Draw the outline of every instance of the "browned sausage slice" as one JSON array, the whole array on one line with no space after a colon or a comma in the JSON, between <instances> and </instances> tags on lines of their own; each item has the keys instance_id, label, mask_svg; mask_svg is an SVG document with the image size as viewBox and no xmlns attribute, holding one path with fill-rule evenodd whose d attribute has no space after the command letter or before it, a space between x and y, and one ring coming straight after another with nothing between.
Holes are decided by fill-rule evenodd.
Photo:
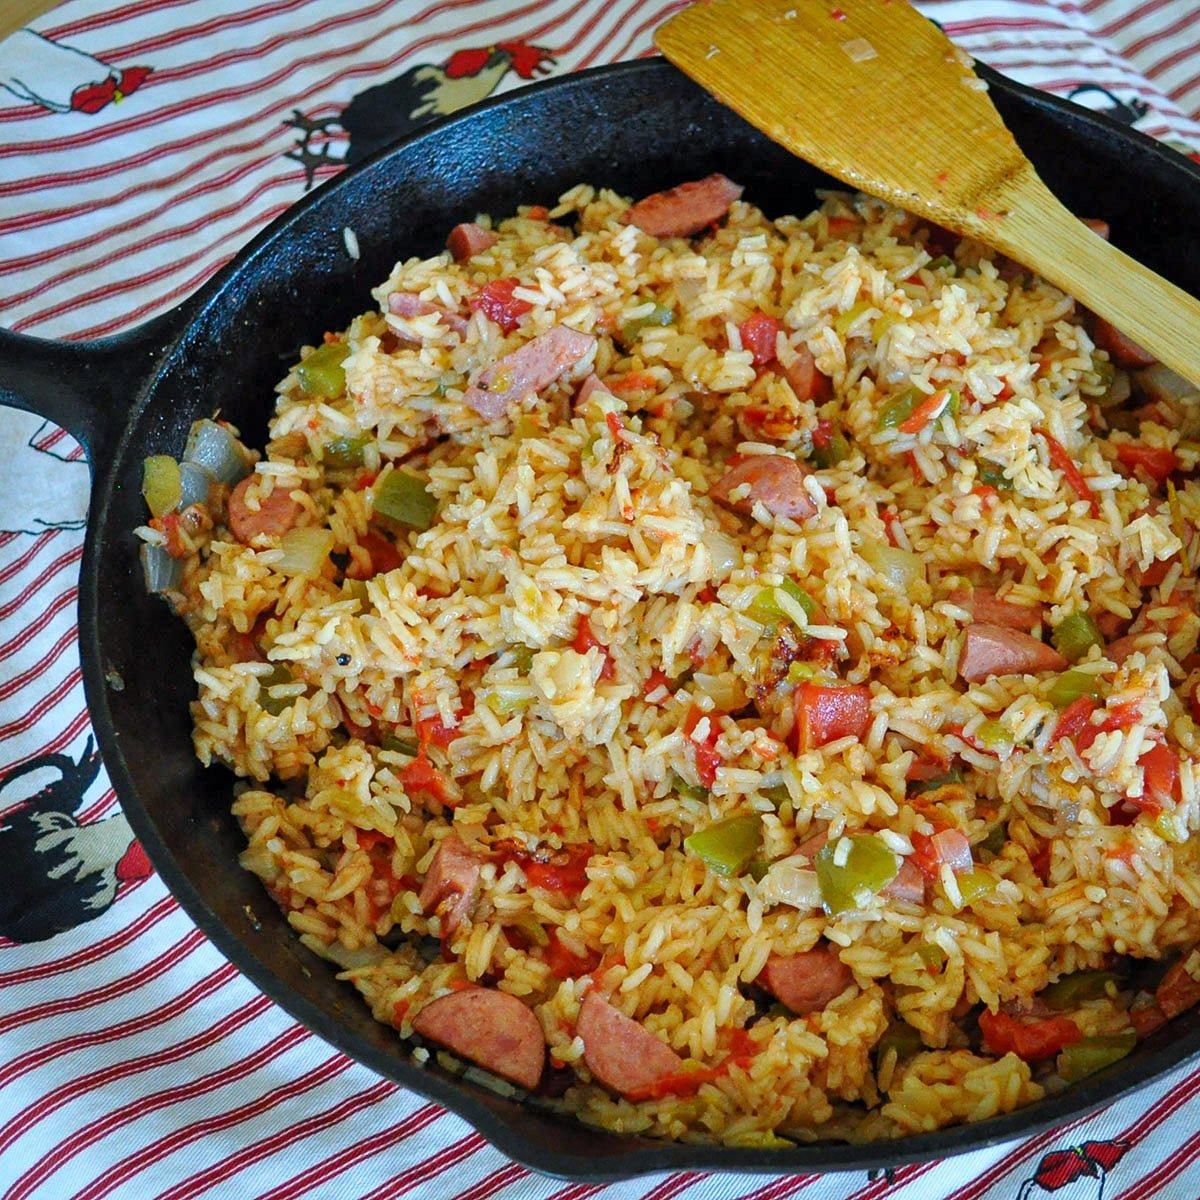
<instances>
[{"instance_id":1,"label":"browned sausage slice","mask_svg":"<svg viewBox=\"0 0 1200 1200\"><path fill-rule=\"evenodd\" d=\"M441 841L431 863L418 898L423 909L428 915L436 911L441 918L443 933L452 935L468 917L477 897L481 865L480 860L470 852L458 836L452 833Z\"/></svg>"},{"instance_id":2,"label":"browned sausage slice","mask_svg":"<svg viewBox=\"0 0 1200 1200\"><path fill-rule=\"evenodd\" d=\"M443 306L422 299L413 293L396 292L390 296L388 302L389 309L393 314L406 318L436 314L442 324L461 335L465 334L468 324L467 320L459 314Z\"/></svg>"},{"instance_id":3,"label":"browned sausage slice","mask_svg":"<svg viewBox=\"0 0 1200 1200\"><path fill-rule=\"evenodd\" d=\"M413 1020L413 1027L419 1033L478 1065L526 1089L533 1090L540 1080L545 1061L545 1044L541 1026L532 1011L515 996L491 988L477 987L442 996L424 1007Z\"/></svg>"},{"instance_id":4,"label":"browned sausage slice","mask_svg":"<svg viewBox=\"0 0 1200 1200\"><path fill-rule=\"evenodd\" d=\"M537 392L548 386L593 350L597 340L591 335L582 333L563 325L558 325L528 342L515 351L501 358L481 372L474 383L464 394L464 401L487 419L494 419L503 415L509 403L517 401L532 392Z\"/></svg>"},{"instance_id":5,"label":"browned sausage slice","mask_svg":"<svg viewBox=\"0 0 1200 1200\"><path fill-rule=\"evenodd\" d=\"M1106 350L1117 364L1126 367L1147 367L1155 364L1158 360L1137 343L1101 317L1095 317L1093 333L1097 345Z\"/></svg>"},{"instance_id":6,"label":"browned sausage slice","mask_svg":"<svg viewBox=\"0 0 1200 1200\"><path fill-rule=\"evenodd\" d=\"M636 1094L680 1070L683 1061L671 1048L633 1019L627 1017L593 990L588 993L581 1006L576 1031L584 1043L584 1060L590 1072L603 1085L621 1094Z\"/></svg>"},{"instance_id":7,"label":"browned sausage slice","mask_svg":"<svg viewBox=\"0 0 1200 1200\"><path fill-rule=\"evenodd\" d=\"M1182 960L1173 965L1166 973L1156 989L1155 998L1158 1005L1169 1020L1200 1003L1200 983L1187 972Z\"/></svg>"},{"instance_id":8,"label":"browned sausage slice","mask_svg":"<svg viewBox=\"0 0 1200 1200\"><path fill-rule=\"evenodd\" d=\"M811 400L818 403L828 399L831 392L830 378L817 369L815 359L808 347L801 344L796 350L795 355L782 370L798 400L802 401Z\"/></svg>"},{"instance_id":9,"label":"browned sausage slice","mask_svg":"<svg viewBox=\"0 0 1200 1200\"><path fill-rule=\"evenodd\" d=\"M1068 665L1066 659L1054 649L1026 633L994 624L976 623L966 629L958 673L968 682L979 682L998 675L1021 674L1034 674L1044 671L1065 669Z\"/></svg>"},{"instance_id":10,"label":"browned sausage slice","mask_svg":"<svg viewBox=\"0 0 1200 1200\"><path fill-rule=\"evenodd\" d=\"M473 222L457 224L448 234L447 245L456 262L464 262L494 245L498 239L496 234Z\"/></svg>"},{"instance_id":11,"label":"browned sausage slice","mask_svg":"<svg viewBox=\"0 0 1200 1200\"><path fill-rule=\"evenodd\" d=\"M997 599L995 592L990 589L976 588L972 590L958 590L948 598L955 604L970 612L974 621L1029 632L1042 620L1041 608L1015 604L1009 601Z\"/></svg>"},{"instance_id":12,"label":"browned sausage slice","mask_svg":"<svg viewBox=\"0 0 1200 1200\"><path fill-rule=\"evenodd\" d=\"M772 955L768 960L758 981L794 1013L801 1016L822 1010L854 982L853 972L839 959L833 948L824 947L785 957Z\"/></svg>"},{"instance_id":13,"label":"browned sausage slice","mask_svg":"<svg viewBox=\"0 0 1200 1200\"><path fill-rule=\"evenodd\" d=\"M743 188L718 172L699 180L688 182L648 196L631 206L620 218L623 223L635 225L652 236L661 238L692 235L725 216L731 204L741 196Z\"/></svg>"},{"instance_id":14,"label":"browned sausage slice","mask_svg":"<svg viewBox=\"0 0 1200 1200\"><path fill-rule=\"evenodd\" d=\"M253 474L238 483L230 494L227 509L228 526L237 540L248 545L259 535L278 538L294 527L302 512L302 506L291 497L288 487L277 483L269 495L262 499L260 507L253 511L247 504L246 495L251 486L262 487L263 477Z\"/></svg>"},{"instance_id":15,"label":"browned sausage slice","mask_svg":"<svg viewBox=\"0 0 1200 1200\"><path fill-rule=\"evenodd\" d=\"M792 458L780 455L764 454L748 456L733 466L711 487L710 496L716 501L736 511L751 514L756 500L774 515L801 521L818 511L805 486L805 473ZM737 500L731 499L731 492L744 485L749 485L749 493Z\"/></svg>"}]
</instances>

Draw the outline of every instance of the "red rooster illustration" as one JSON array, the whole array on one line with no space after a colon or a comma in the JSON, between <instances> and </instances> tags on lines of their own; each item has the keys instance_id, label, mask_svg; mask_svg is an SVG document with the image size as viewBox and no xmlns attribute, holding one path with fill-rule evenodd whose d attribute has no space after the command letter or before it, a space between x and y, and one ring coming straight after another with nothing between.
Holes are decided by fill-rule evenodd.
<instances>
[{"instance_id":1,"label":"red rooster illustration","mask_svg":"<svg viewBox=\"0 0 1200 1200\"><path fill-rule=\"evenodd\" d=\"M153 68L141 66L117 68L83 52L56 43L28 29L19 29L6 38L0 39L0 85L20 99L56 112L79 112L91 115L135 92L142 84Z\"/></svg>"},{"instance_id":2,"label":"red rooster illustration","mask_svg":"<svg viewBox=\"0 0 1200 1200\"><path fill-rule=\"evenodd\" d=\"M1017 1200L1030 1200L1053 1193L1057 1195L1057 1200L1103 1200L1104 1187L1108 1173L1132 1147L1128 1141L1100 1141L1090 1140L1064 1150L1055 1150L1043 1156L1034 1175L1024 1181L1018 1193Z\"/></svg>"}]
</instances>

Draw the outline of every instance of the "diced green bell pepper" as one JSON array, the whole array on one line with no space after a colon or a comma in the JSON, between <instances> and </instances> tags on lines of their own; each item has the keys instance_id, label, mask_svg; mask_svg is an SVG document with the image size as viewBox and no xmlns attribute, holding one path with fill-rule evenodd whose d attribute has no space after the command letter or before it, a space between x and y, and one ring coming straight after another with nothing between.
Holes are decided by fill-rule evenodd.
<instances>
[{"instance_id":1,"label":"diced green bell pepper","mask_svg":"<svg viewBox=\"0 0 1200 1200\"><path fill-rule=\"evenodd\" d=\"M1059 675L1048 691L1046 696L1056 708L1064 708L1084 695L1099 699L1101 694L1099 680L1095 674L1079 670L1069 670Z\"/></svg>"},{"instance_id":2,"label":"diced green bell pepper","mask_svg":"<svg viewBox=\"0 0 1200 1200\"><path fill-rule=\"evenodd\" d=\"M664 306L655 305L654 309L647 315L626 321L621 324L618 331L618 337L623 346L629 348L637 341L644 329L651 326L664 327L674 324L675 314L673 310Z\"/></svg>"},{"instance_id":3,"label":"diced green bell pepper","mask_svg":"<svg viewBox=\"0 0 1200 1200\"><path fill-rule=\"evenodd\" d=\"M695 801L702 802L707 801L709 797L709 791L704 787L690 783L678 774L672 773L670 783L672 789L685 798Z\"/></svg>"},{"instance_id":4,"label":"diced green bell pepper","mask_svg":"<svg viewBox=\"0 0 1200 1200\"><path fill-rule=\"evenodd\" d=\"M921 1051L924 1045L920 1033L904 1020L896 1018L890 1024L876 1045L877 1056L881 1060L888 1051L895 1050L897 1062L905 1061Z\"/></svg>"},{"instance_id":5,"label":"diced green bell pepper","mask_svg":"<svg viewBox=\"0 0 1200 1200\"><path fill-rule=\"evenodd\" d=\"M829 445L821 447L814 444L810 456L810 460L817 469L824 470L836 465L848 458L851 452L849 442L841 431L835 429L830 436Z\"/></svg>"},{"instance_id":6,"label":"diced green bell pepper","mask_svg":"<svg viewBox=\"0 0 1200 1200\"><path fill-rule=\"evenodd\" d=\"M365 448L371 443L371 435L364 433L342 435L322 444L322 460L328 466L338 469L347 469L363 466Z\"/></svg>"},{"instance_id":7,"label":"diced green bell pepper","mask_svg":"<svg viewBox=\"0 0 1200 1200\"><path fill-rule=\"evenodd\" d=\"M777 600L776 593L779 589L802 608L810 620L817 614L817 606L812 597L790 578L785 578L778 589L773 587L764 588L756 595L746 611L747 615L764 626L776 626L788 618Z\"/></svg>"},{"instance_id":8,"label":"diced green bell pepper","mask_svg":"<svg viewBox=\"0 0 1200 1200\"><path fill-rule=\"evenodd\" d=\"M427 490L423 481L403 470L392 470L383 480L374 493L374 512L421 531L429 529L437 512L438 502Z\"/></svg>"},{"instance_id":9,"label":"diced green bell pepper","mask_svg":"<svg viewBox=\"0 0 1200 1200\"><path fill-rule=\"evenodd\" d=\"M842 866L835 862L840 838L827 843L816 855L815 867L825 909L833 915L861 907L895 878L899 867L896 855L876 836L869 834L857 834L850 837L850 846Z\"/></svg>"},{"instance_id":10,"label":"diced green bell pepper","mask_svg":"<svg viewBox=\"0 0 1200 1200\"><path fill-rule=\"evenodd\" d=\"M724 878L739 875L755 857L761 840L762 820L756 813L728 818L694 833L684 840L685 847L704 861L710 870Z\"/></svg>"},{"instance_id":11,"label":"diced green bell pepper","mask_svg":"<svg viewBox=\"0 0 1200 1200\"><path fill-rule=\"evenodd\" d=\"M1049 1007L1057 1011L1076 1008L1086 1001L1103 997L1106 993L1108 984L1117 978L1112 972L1099 970L1079 971L1063 977L1046 987L1040 994L1040 999Z\"/></svg>"},{"instance_id":12,"label":"diced green bell pepper","mask_svg":"<svg viewBox=\"0 0 1200 1200\"><path fill-rule=\"evenodd\" d=\"M1137 1033L1132 1029L1115 1034L1085 1037L1063 1049L1058 1058L1059 1073L1066 1082L1075 1082L1099 1071L1126 1057L1133 1049L1137 1041Z\"/></svg>"},{"instance_id":13,"label":"diced green bell pepper","mask_svg":"<svg viewBox=\"0 0 1200 1200\"><path fill-rule=\"evenodd\" d=\"M278 716L295 702L295 696L275 697L269 694L269 689L276 686L293 682L293 675L287 667L280 663L275 663L268 674L259 677L259 688L258 705L272 716Z\"/></svg>"},{"instance_id":14,"label":"diced green bell pepper","mask_svg":"<svg viewBox=\"0 0 1200 1200\"><path fill-rule=\"evenodd\" d=\"M335 399L345 392L346 378L342 364L349 354L349 346L341 342L330 342L315 350L297 366L296 373L303 391L306 395L316 398Z\"/></svg>"},{"instance_id":15,"label":"diced green bell pepper","mask_svg":"<svg viewBox=\"0 0 1200 1200\"><path fill-rule=\"evenodd\" d=\"M1104 646L1104 639L1095 620L1088 613L1076 611L1067 615L1052 629L1052 641L1061 654L1072 664L1086 657L1091 646Z\"/></svg>"}]
</instances>

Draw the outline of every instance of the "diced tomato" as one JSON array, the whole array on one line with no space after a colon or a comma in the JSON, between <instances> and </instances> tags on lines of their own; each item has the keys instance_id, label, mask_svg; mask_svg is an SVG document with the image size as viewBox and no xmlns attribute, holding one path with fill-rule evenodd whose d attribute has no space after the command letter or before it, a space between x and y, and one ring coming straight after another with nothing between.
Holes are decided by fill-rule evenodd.
<instances>
[{"instance_id":1,"label":"diced tomato","mask_svg":"<svg viewBox=\"0 0 1200 1200\"><path fill-rule=\"evenodd\" d=\"M833 215L827 218L827 225L830 236L835 237L842 237L858 228L859 222L857 218L851 216ZM841 10L834 10L835 13ZM844 15L839 19L844 19Z\"/></svg>"},{"instance_id":2,"label":"diced tomato","mask_svg":"<svg viewBox=\"0 0 1200 1200\"><path fill-rule=\"evenodd\" d=\"M395 569L401 565L403 560L395 545L388 539L372 531L369 531L359 538L359 543L369 554L372 563L369 570L353 562L347 570L347 577L354 579L364 580Z\"/></svg>"},{"instance_id":3,"label":"diced tomato","mask_svg":"<svg viewBox=\"0 0 1200 1200\"><path fill-rule=\"evenodd\" d=\"M542 205L531 205L527 211L526 216L530 219L540 220L545 221L549 215L549 209Z\"/></svg>"},{"instance_id":4,"label":"diced tomato","mask_svg":"<svg viewBox=\"0 0 1200 1200\"><path fill-rule=\"evenodd\" d=\"M914 451L905 451L904 456L909 466L912 477L914 483L919 485L926 482L925 476Z\"/></svg>"},{"instance_id":5,"label":"diced tomato","mask_svg":"<svg viewBox=\"0 0 1200 1200\"><path fill-rule=\"evenodd\" d=\"M653 669L644 684L642 689L644 698L652 695L661 689L665 689L672 694L674 690L672 679L659 669ZM661 699L653 703L666 703L666 699Z\"/></svg>"},{"instance_id":6,"label":"diced tomato","mask_svg":"<svg viewBox=\"0 0 1200 1200\"><path fill-rule=\"evenodd\" d=\"M1178 553L1165 560L1156 560L1146 569L1139 574L1139 585L1143 588L1155 587L1160 585L1179 560Z\"/></svg>"},{"instance_id":7,"label":"diced tomato","mask_svg":"<svg viewBox=\"0 0 1200 1200\"><path fill-rule=\"evenodd\" d=\"M795 690L794 699L798 744L800 751L805 751L845 736L863 737L870 723L870 691L864 686L824 686L806 682Z\"/></svg>"},{"instance_id":8,"label":"diced tomato","mask_svg":"<svg viewBox=\"0 0 1200 1200\"><path fill-rule=\"evenodd\" d=\"M1056 1056L1064 1047L1080 1040L1082 1033L1074 1022L1062 1016L1024 1022L1002 1012L993 1013L986 1010L980 1014L979 1023L987 1052L997 1055L1013 1052L1027 1062L1040 1062Z\"/></svg>"},{"instance_id":9,"label":"diced tomato","mask_svg":"<svg viewBox=\"0 0 1200 1200\"><path fill-rule=\"evenodd\" d=\"M756 312L742 322L739 327L739 331L743 347L751 352L754 365L759 366L766 365L776 358L776 339L781 327L777 319L763 312Z\"/></svg>"},{"instance_id":10,"label":"diced tomato","mask_svg":"<svg viewBox=\"0 0 1200 1200\"><path fill-rule=\"evenodd\" d=\"M935 820L935 832L932 836L916 832L910 837L914 851L907 859L928 878L935 881L940 878L940 869L943 864L949 864L955 872L969 871L973 865L970 844L962 832Z\"/></svg>"},{"instance_id":11,"label":"diced tomato","mask_svg":"<svg viewBox=\"0 0 1200 1200\"><path fill-rule=\"evenodd\" d=\"M1062 472L1066 482L1079 498L1088 501L1092 516L1099 516L1099 504L1085 477L1064 447L1045 430L1039 430L1046 443L1051 463Z\"/></svg>"},{"instance_id":12,"label":"diced tomato","mask_svg":"<svg viewBox=\"0 0 1200 1200\"><path fill-rule=\"evenodd\" d=\"M653 391L658 388L658 381L654 375L643 371L631 371L622 376L606 381L606 385L613 394L622 395L628 392L647 390Z\"/></svg>"},{"instance_id":13,"label":"diced tomato","mask_svg":"<svg viewBox=\"0 0 1200 1200\"><path fill-rule=\"evenodd\" d=\"M393 1006L391 1021L392 1026L398 1030L400 1029L409 1009L410 1005L408 1000L401 998L396 1001Z\"/></svg>"},{"instance_id":14,"label":"diced tomato","mask_svg":"<svg viewBox=\"0 0 1200 1200\"><path fill-rule=\"evenodd\" d=\"M702 786L710 789L715 781L717 769L723 761L715 746L720 731L716 721L716 713L705 714L700 708L693 706L685 721L684 732L693 749L697 776ZM709 722L707 738L702 742L697 742L692 735L696 727L706 715Z\"/></svg>"},{"instance_id":15,"label":"diced tomato","mask_svg":"<svg viewBox=\"0 0 1200 1200\"><path fill-rule=\"evenodd\" d=\"M450 727L446 725L440 715L418 719L416 723L419 743L423 746L430 744L445 748L458 736L457 727Z\"/></svg>"},{"instance_id":16,"label":"diced tomato","mask_svg":"<svg viewBox=\"0 0 1200 1200\"><path fill-rule=\"evenodd\" d=\"M519 863L530 886L568 895L576 895L584 889L588 882L586 867L594 851L590 843L573 844L553 853L548 861L542 861L516 842L508 844L502 855L503 861L513 861Z\"/></svg>"},{"instance_id":17,"label":"diced tomato","mask_svg":"<svg viewBox=\"0 0 1200 1200\"><path fill-rule=\"evenodd\" d=\"M1058 717L1051 742L1056 742L1064 738L1075 740L1089 726L1091 716L1098 706L1096 700L1089 696L1081 696L1066 706Z\"/></svg>"},{"instance_id":18,"label":"diced tomato","mask_svg":"<svg viewBox=\"0 0 1200 1200\"><path fill-rule=\"evenodd\" d=\"M480 312L499 325L505 333L511 332L517 327L520 317L531 310L533 306L527 301L514 296L515 289L521 285L519 280L512 278L490 281L469 300L469 306L472 310Z\"/></svg>"},{"instance_id":19,"label":"diced tomato","mask_svg":"<svg viewBox=\"0 0 1200 1200\"><path fill-rule=\"evenodd\" d=\"M424 793L442 803L453 807L455 800L454 794L445 775L431 764L426 753L425 745L422 744L415 759L401 770L400 779L406 792L410 795Z\"/></svg>"},{"instance_id":20,"label":"diced tomato","mask_svg":"<svg viewBox=\"0 0 1200 1200\"><path fill-rule=\"evenodd\" d=\"M886 535L891 546L898 547L899 543L895 533L894 526L900 519L897 511L889 507L881 510L879 515L885 526Z\"/></svg>"},{"instance_id":21,"label":"diced tomato","mask_svg":"<svg viewBox=\"0 0 1200 1200\"><path fill-rule=\"evenodd\" d=\"M906 780L912 782L925 782L945 776L948 772L948 763L945 759L917 757L913 760L906 773Z\"/></svg>"},{"instance_id":22,"label":"diced tomato","mask_svg":"<svg viewBox=\"0 0 1200 1200\"><path fill-rule=\"evenodd\" d=\"M833 431L833 426L831 421L827 419L819 419L813 431L812 437L813 447L820 449L827 449L832 445Z\"/></svg>"},{"instance_id":23,"label":"diced tomato","mask_svg":"<svg viewBox=\"0 0 1200 1200\"><path fill-rule=\"evenodd\" d=\"M1179 760L1175 752L1163 743L1157 743L1141 757L1139 763L1144 773L1144 788L1142 797L1131 797L1129 801L1142 811L1156 816L1169 804L1176 804L1182 799Z\"/></svg>"},{"instance_id":24,"label":"diced tomato","mask_svg":"<svg viewBox=\"0 0 1200 1200\"><path fill-rule=\"evenodd\" d=\"M559 939L557 928L552 928L549 933L549 941L543 952L544 960L549 967L552 975L557 979L576 978L589 974L599 966L602 958L600 952L590 951L582 956L578 955L566 948Z\"/></svg>"},{"instance_id":25,"label":"diced tomato","mask_svg":"<svg viewBox=\"0 0 1200 1200\"><path fill-rule=\"evenodd\" d=\"M999 494L996 488L985 484L976 486L971 489L972 493L978 496L986 502L997 500Z\"/></svg>"},{"instance_id":26,"label":"diced tomato","mask_svg":"<svg viewBox=\"0 0 1200 1200\"><path fill-rule=\"evenodd\" d=\"M185 557L188 552L180 527L181 514L177 511L172 511L149 521L149 525L163 535L166 539L164 548L170 557L177 558Z\"/></svg>"},{"instance_id":27,"label":"diced tomato","mask_svg":"<svg viewBox=\"0 0 1200 1200\"><path fill-rule=\"evenodd\" d=\"M1117 456L1122 465L1133 473L1140 467L1159 484L1164 483L1169 477L1180 469L1180 462L1174 451L1168 448L1147 446L1139 443L1122 443L1116 447Z\"/></svg>"},{"instance_id":28,"label":"diced tomato","mask_svg":"<svg viewBox=\"0 0 1200 1200\"><path fill-rule=\"evenodd\" d=\"M602 651L603 663L600 673L600 678L603 682L613 679L615 669L606 646L597 639L591 629L589 620L586 615L581 615L578 622L576 636L572 643L572 648L581 655L586 654L590 648L595 647Z\"/></svg>"},{"instance_id":29,"label":"diced tomato","mask_svg":"<svg viewBox=\"0 0 1200 1200\"><path fill-rule=\"evenodd\" d=\"M948 403L948 393L944 389L926 397L913 411L910 416L899 423L898 428L900 432L908 434L918 433L940 415Z\"/></svg>"},{"instance_id":30,"label":"diced tomato","mask_svg":"<svg viewBox=\"0 0 1200 1200\"><path fill-rule=\"evenodd\" d=\"M1051 861L1051 844L1047 839L1031 857L1031 865L1035 873L1044 885L1049 882Z\"/></svg>"},{"instance_id":31,"label":"diced tomato","mask_svg":"<svg viewBox=\"0 0 1200 1200\"><path fill-rule=\"evenodd\" d=\"M734 1030L731 1036L730 1053L713 1067L692 1067L661 1078L643 1088L627 1093L627 1098L632 1101L663 1098L667 1096L685 1096L694 1095L702 1085L725 1075L734 1065L745 1069L756 1055L757 1048L747 1032L743 1030Z\"/></svg>"}]
</instances>

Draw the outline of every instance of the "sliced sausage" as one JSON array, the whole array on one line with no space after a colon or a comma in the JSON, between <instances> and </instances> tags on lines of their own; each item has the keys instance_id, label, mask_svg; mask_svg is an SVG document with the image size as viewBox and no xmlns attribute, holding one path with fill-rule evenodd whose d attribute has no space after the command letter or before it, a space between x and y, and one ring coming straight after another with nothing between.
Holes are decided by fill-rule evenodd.
<instances>
[{"instance_id":1,"label":"sliced sausage","mask_svg":"<svg viewBox=\"0 0 1200 1200\"><path fill-rule=\"evenodd\" d=\"M461 336L465 333L468 326L467 320L459 314L441 305L422 299L414 293L397 292L392 294L388 299L389 310L396 315L407 318L436 314L440 322Z\"/></svg>"},{"instance_id":2,"label":"sliced sausage","mask_svg":"<svg viewBox=\"0 0 1200 1200\"><path fill-rule=\"evenodd\" d=\"M431 863L418 898L423 910L428 914L439 913L444 934L453 934L469 916L478 894L481 863L467 848L457 835L451 834L441 841Z\"/></svg>"},{"instance_id":3,"label":"sliced sausage","mask_svg":"<svg viewBox=\"0 0 1200 1200\"><path fill-rule=\"evenodd\" d=\"M830 378L817 369L815 359L808 347L803 344L796 349L793 357L783 367L784 374L798 400L803 401L811 400L816 403L820 403L828 399L831 393Z\"/></svg>"},{"instance_id":4,"label":"sliced sausage","mask_svg":"<svg viewBox=\"0 0 1200 1200\"><path fill-rule=\"evenodd\" d=\"M959 674L968 682L980 682L997 675L1022 674L1034 674L1045 671L1066 669L1067 660L1054 649L1026 633L994 624L976 623L966 629L959 665Z\"/></svg>"},{"instance_id":5,"label":"sliced sausage","mask_svg":"<svg viewBox=\"0 0 1200 1200\"><path fill-rule=\"evenodd\" d=\"M684 183L673 188L647 196L630 207L620 218L623 223L635 225L651 236L661 238L692 235L724 217L732 203L741 196L744 189L718 172L699 180Z\"/></svg>"},{"instance_id":6,"label":"sliced sausage","mask_svg":"<svg viewBox=\"0 0 1200 1200\"><path fill-rule=\"evenodd\" d=\"M447 245L454 259L461 263L488 249L496 243L498 239L496 234L473 222L457 224L450 232L447 239Z\"/></svg>"},{"instance_id":7,"label":"sliced sausage","mask_svg":"<svg viewBox=\"0 0 1200 1200\"><path fill-rule=\"evenodd\" d=\"M584 1043L584 1060L590 1072L601 1084L623 1095L638 1093L680 1070L683 1061L671 1048L633 1019L627 1017L593 990L588 993L581 1006L576 1031Z\"/></svg>"},{"instance_id":8,"label":"sliced sausage","mask_svg":"<svg viewBox=\"0 0 1200 1200\"><path fill-rule=\"evenodd\" d=\"M464 395L465 402L488 420L503 416L508 404L547 387L594 349L597 341L592 335L581 333L567 326L558 325L485 368Z\"/></svg>"},{"instance_id":9,"label":"sliced sausage","mask_svg":"<svg viewBox=\"0 0 1200 1200\"><path fill-rule=\"evenodd\" d=\"M993 590L981 588L953 592L949 598L955 604L970 612L974 621L1027 632L1031 631L1042 619L1041 608L1015 604L1005 600L999 600Z\"/></svg>"},{"instance_id":10,"label":"sliced sausage","mask_svg":"<svg viewBox=\"0 0 1200 1200\"><path fill-rule=\"evenodd\" d=\"M1132 634L1112 641L1105 647L1104 656L1111 661L1119 666L1136 650L1143 650L1147 648L1141 645L1142 634Z\"/></svg>"},{"instance_id":11,"label":"sliced sausage","mask_svg":"<svg viewBox=\"0 0 1200 1200\"><path fill-rule=\"evenodd\" d=\"M423 1008L413 1020L413 1027L419 1034L444 1046L464 1058L528 1090L537 1088L545 1062L545 1041L538 1019L524 1003L513 995L490 988L477 987L442 996Z\"/></svg>"},{"instance_id":12,"label":"sliced sausage","mask_svg":"<svg viewBox=\"0 0 1200 1200\"><path fill-rule=\"evenodd\" d=\"M1158 1005L1169 1020L1200 1003L1200 982L1195 979L1186 971L1183 959L1173 965L1166 973L1156 989L1155 998Z\"/></svg>"},{"instance_id":13,"label":"sliced sausage","mask_svg":"<svg viewBox=\"0 0 1200 1200\"><path fill-rule=\"evenodd\" d=\"M1100 237L1107 241L1110 237L1110 227L1108 222L1102 219L1092 218L1080 218L1081 222Z\"/></svg>"},{"instance_id":14,"label":"sliced sausage","mask_svg":"<svg viewBox=\"0 0 1200 1200\"><path fill-rule=\"evenodd\" d=\"M822 1010L854 982L853 972L838 957L836 952L828 946L785 957L773 955L769 958L758 981L796 1015L802 1016Z\"/></svg>"},{"instance_id":15,"label":"sliced sausage","mask_svg":"<svg viewBox=\"0 0 1200 1200\"><path fill-rule=\"evenodd\" d=\"M302 512L302 506L292 498L286 485L276 484L269 496L263 497L258 510L252 510L247 503L246 496L251 486L260 488L264 478L253 473L238 483L230 493L227 509L227 520L230 529L238 541L248 545L259 535L278 538L295 526Z\"/></svg>"},{"instance_id":16,"label":"sliced sausage","mask_svg":"<svg viewBox=\"0 0 1200 1200\"><path fill-rule=\"evenodd\" d=\"M1097 345L1106 350L1118 365L1128 367L1148 367L1153 365L1159 360L1100 316L1095 316L1093 334Z\"/></svg>"},{"instance_id":17,"label":"sliced sausage","mask_svg":"<svg viewBox=\"0 0 1200 1200\"><path fill-rule=\"evenodd\" d=\"M780 455L763 454L748 456L733 466L712 487L709 494L716 501L738 512L751 515L755 501L761 502L772 515L801 520L813 515L817 509L805 486L805 473L792 458ZM744 485L750 485L748 494L737 500L731 499L731 492Z\"/></svg>"},{"instance_id":18,"label":"sliced sausage","mask_svg":"<svg viewBox=\"0 0 1200 1200\"><path fill-rule=\"evenodd\" d=\"M594 372L586 377L580 385L575 398L575 408L581 406L587 402L596 391L604 393L609 391Z\"/></svg>"},{"instance_id":19,"label":"sliced sausage","mask_svg":"<svg viewBox=\"0 0 1200 1200\"><path fill-rule=\"evenodd\" d=\"M920 904L924 902L926 883L924 875L910 860L904 859L895 878L883 889L883 894L891 898Z\"/></svg>"}]
</instances>

